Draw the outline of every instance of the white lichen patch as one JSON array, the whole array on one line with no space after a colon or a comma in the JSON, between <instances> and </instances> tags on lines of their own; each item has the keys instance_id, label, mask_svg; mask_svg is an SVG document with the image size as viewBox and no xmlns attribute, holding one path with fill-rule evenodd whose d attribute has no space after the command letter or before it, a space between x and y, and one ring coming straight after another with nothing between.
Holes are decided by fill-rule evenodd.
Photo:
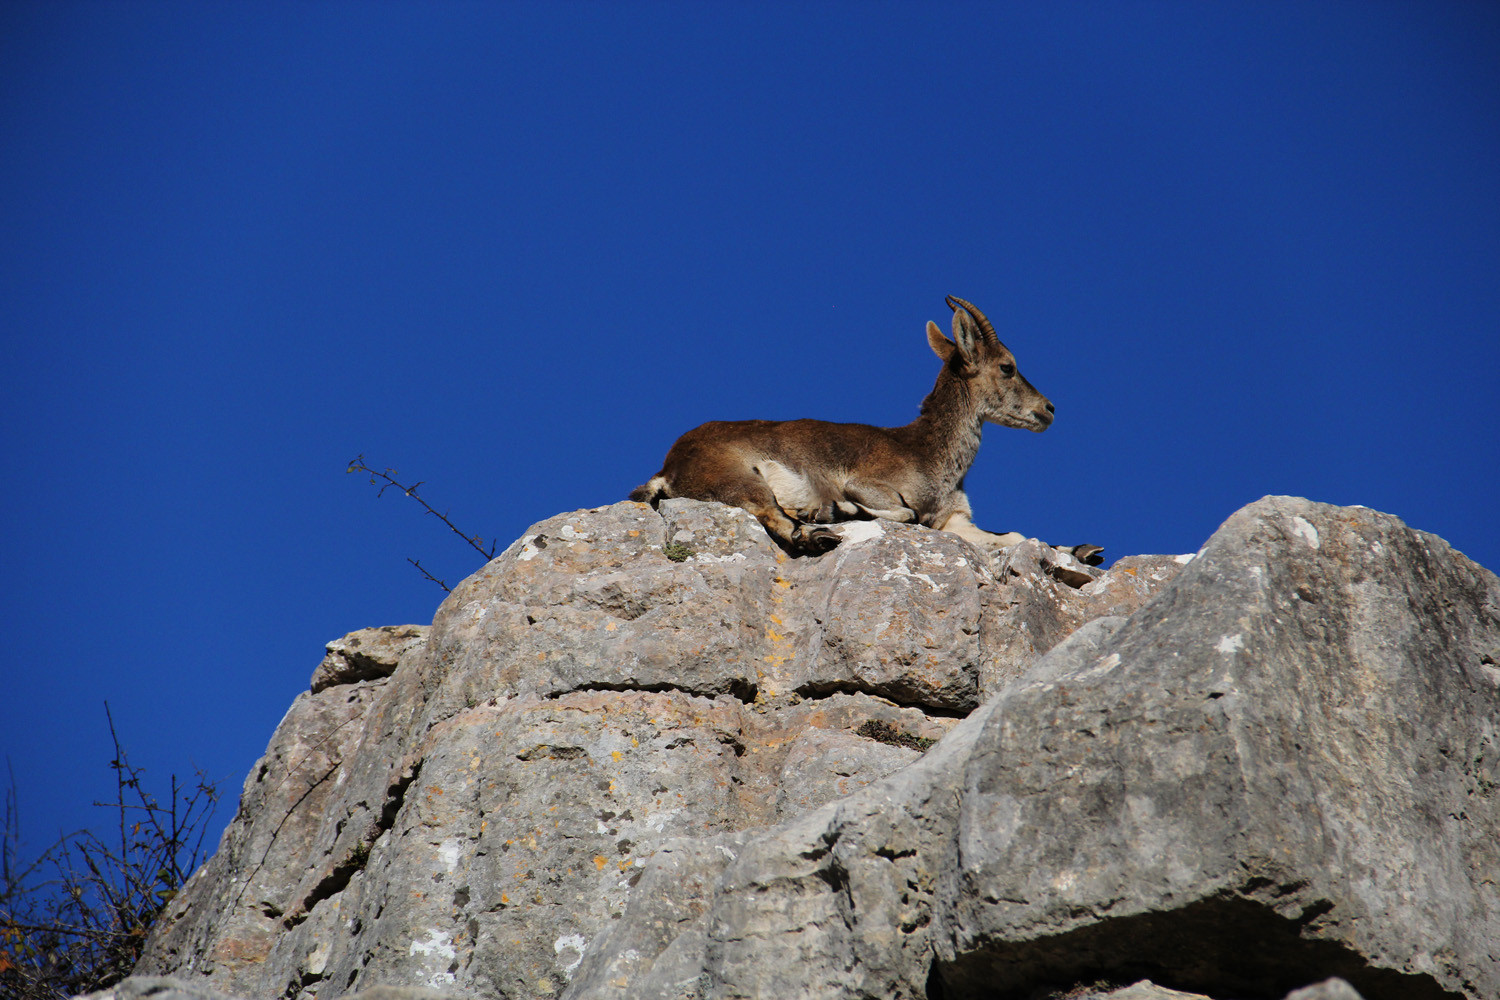
<instances>
[{"instance_id":1,"label":"white lichen patch","mask_svg":"<svg viewBox=\"0 0 1500 1000\"><path fill-rule=\"evenodd\" d=\"M1244 647L1242 634L1236 632L1236 634L1223 636L1214 647L1216 651L1222 654L1231 655Z\"/></svg>"},{"instance_id":2,"label":"white lichen patch","mask_svg":"<svg viewBox=\"0 0 1500 1000\"><path fill-rule=\"evenodd\" d=\"M1173 560L1179 564L1185 565L1190 562L1196 557L1196 553L1187 553L1185 554L1180 554L1173 557Z\"/></svg>"},{"instance_id":3,"label":"white lichen patch","mask_svg":"<svg viewBox=\"0 0 1500 1000\"><path fill-rule=\"evenodd\" d=\"M535 535L526 535L521 539L520 546L520 551L516 557L517 561L528 561L536 557L540 551L533 543L536 537Z\"/></svg>"},{"instance_id":4,"label":"white lichen patch","mask_svg":"<svg viewBox=\"0 0 1500 1000\"><path fill-rule=\"evenodd\" d=\"M570 525L564 525L559 531L559 536L564 539L582 541L591 540L591 536L586 532L581 531Z\"/></svg>"},{"instance_id":5,"label":"white lichen patch","mask_svg":"<svg viewBox=\"0 0 1500 1000\"><path fill-rule=\"evenodd\" d=\"M457 867L460 854L460 847L456 841L447 841L438 846L438 857L448 872L454 872Z\"/></svg>"},{"instance_id":6,"label":"white lichen patch","mask_svg":"<svg viewBox=\"0 0 1500 1000\"><path fill-rule=\"evenodd\" d=\"M877 519L867 521L854 521L840 526L839 534L844 544L855 544L879 538L885 534L884 528Z\"/></svg>"},{"instance_id":7,"label":"white lichen patch","mask_svg":"<svg viewBox=\"0 0 1500 1000\"><path fill-rule=\"evenodd\" d=\"M681 807L674 807L652 812L646 815L644 819L645 824L658 833L664 833L668 824L683 811Z\"/></svg>"},{"instance_id":8,"label":"white lichen patch","mask_svg":"<svg viewBox=\"0 0 1500 1000\"><path fill-rule=\"evenodd\" d=\"M724 556L702 553L696 553L691 557L692 561L707 563L737 563L746 561L747 557L744 552L735 552Z\"/></svg>"},{"instance_id":9,"label":"white lichen patch","mask_svg":"<svg viewBox=\"0 0 1500 1000\"><path fill-rule=\"evenodd\" d=\"M1121 663L1121 657L1116 653L1111 653L1098 660L1095 664L1082 674L1084 679L1100 676L1112 670Z\"/></svg>"},{"instance_id":10,"label":"white lichen patch","mask_svg":"<svg viewBox=\"0 0 1500 1000\"><path fill-rule=\"evenodd\" d=\"M457 957L457 953L449 935L435 929L428 929L426 941L412 941L409 948L409 955L420 955L430 959L436 959L442 966L441 970L433 973L427 978L427 985L436 987L454 984L455 978L447 969Z\"/></svg>"},{"instance_id":11,"label":"white lichen patch","mask_svg":"<svg viewBox=\"0 0 1500 1000\"><path fill-rule=\"evenodd\" d=\"M587 942L581 934L561 935L554 943L554 950L557 955L565 978L571 980L573 973L581 963ZM572 957L564 958L564 952L572 952Z\"/></svg>"},{"instance_id":12,"label":"white lichen patch","mask_svg":"<svg viewBox=\"0 0 1500 1000\"><path fill-rule=\"evenodd\" d=\"M1294 533L1313 549L1320 549L1320 540L1318 531L1310 522L1299 516L1293 516L1291 520Z\"/></svg>"},{"instance_id":13,"label":"white lichen patch","mask_svg":"<svg viewBox=\"0 0 1500 1000\"><path fill-rule=\"evenodd\" d=\"M927 574L913 572L910 566L908 553L902 551L898 565L887 571L882 575L882 582L888 582L894 577L904 577L921 581L927 584L933 591L941 591L940 586Z\"/></svg>"}]
</instances>

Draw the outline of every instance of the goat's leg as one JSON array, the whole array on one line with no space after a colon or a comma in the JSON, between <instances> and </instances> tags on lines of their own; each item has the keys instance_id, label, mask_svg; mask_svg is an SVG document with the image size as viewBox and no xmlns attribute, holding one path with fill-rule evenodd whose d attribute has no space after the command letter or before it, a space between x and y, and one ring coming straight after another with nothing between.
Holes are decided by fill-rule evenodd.
<instances>
[{"instance_id":1,"label":"goat's leg","mask_svg":"<svg viewBox=\"0 0 1500 1000\"><path fill-rule=\"evenodd\" d=\"M974 525L969 514L961 511L955 511L943 522L934 526L942 530L951 532L978 546L990 548L1008 548L1025 540L1027 536L1017 532L998 534L986 531Z\"/></svg>"},{"instance_id":2,"label":"goat's leg","mask_svg":"<svg viewBox=\"0 0 1500 1000\"><path fill-rule=\"evenodd\" d=\"M924 518L922 522L936 529L951 532L978 546L990 548L1007 548L1025 540L1026 536L1016 532L997 534L982 530L972 523L972 510L966 494L961 490L955 490L929 519Z\"/></svg>"},{"instance_id":3,"label":"goat's leg","mask_svg":"<svg viewBox=\"0 0 1500 1000\"><path fill-rule=\"evenodd\" d=\"M774 539L793 554L819 555L839 545L840 536L831 529L820 525L802 524L787 517L770 486L761 475L753 473L743 478L727 483L720 483L713 492L713 499L743 508L757 519Z\"/></svg>"},{"instance_id":4,"label":"goat's leg","mask_svg":"<svg viewBox=\"0 0 1500 1000\"><path fill-rule=\"evenodd\" d=\"M1016 532L996 534L977 528L967 516L960 513L951 516L942 529L959 535L972 543L993 548L1007 548L1025 540L1026 536ZM1102 565L1102 546L1088 544L1069 546L1051 546L1057 551L1068 554L1084 565L1095 566Z\"/></svg>"},{"instance_id":5,"label":"goat's leg","mask_svg":"<svg viewBox=\"0 0 1500 1000\"><path fill-rule=\"evenodd\" d=\"M795 520L803 522L827 524L840 520L838 516L840 509L832 499L827 499L815 506L792 509L785 507L781 508L787 515Z\"/></svg>"},{"instance_id":6,"label":"goat's leg","mask_svg":"<svg viewBox=\"0 0 1500 1000\"><path fill-rule=\"evenodd\" d=\"M930 522L930 526L955 533L974 544L994 548L1007 548L1025 540L1027 536L1017 532L997 534L982 530L972 523L972 510L963 491L956 491ZM1071 546L1053 546L1056 550L1070 555L1084 565L1095 566L1102 564L1102 546L1084 544Z\"/></svg>"},{"instance_id":7,"label":"goat's leg","mask_svg":"<svg viewBox=\"0 0 1500 1000\"><path fill-rule=\"evenodd\" d=\"M838 504L841 511L851 514L858 513L870 517L908 523L917 521L917 513L907 505L897 490L879 482L852 478L844 484L843 490L846 503Z\"/></svg>"},{"instance_id":8,"label":"goat's leg","mask_svg":"<svg viewBox=\"0 0 1500 1000\"><path fill-rule=\"evenodd\" d=\"M980 529L972 523L971 515L957 511L940 527L959 535L972 543L993 548L1007 548L1026 540L1027 536L1018 532L998 534ZM1070 545L1057 545L1049 546L1056 551L1071 556L1084 565L1097 566L1102 564L1103 547L1091 544Z\"/></svg>"}]
</instances>

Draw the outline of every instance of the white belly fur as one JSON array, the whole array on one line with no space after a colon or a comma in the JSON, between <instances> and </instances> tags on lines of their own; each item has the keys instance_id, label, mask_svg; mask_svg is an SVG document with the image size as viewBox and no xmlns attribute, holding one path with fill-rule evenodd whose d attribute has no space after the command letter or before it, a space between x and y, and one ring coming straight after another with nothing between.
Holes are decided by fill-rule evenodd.
<instances>
[{"instance_id":1,"label":"white belly fur","mask_svg":"<svg viewBox=\"0 0 1500 1000\"><path fill-rule=\"evenodd\" d=\"M818 496L809 479L804 475L776 461L766 460L758 463L755 468L769 485L776 499L777 505L785 509L794 510L812 508L818 506Z\"/></svg>"}]
</instances>

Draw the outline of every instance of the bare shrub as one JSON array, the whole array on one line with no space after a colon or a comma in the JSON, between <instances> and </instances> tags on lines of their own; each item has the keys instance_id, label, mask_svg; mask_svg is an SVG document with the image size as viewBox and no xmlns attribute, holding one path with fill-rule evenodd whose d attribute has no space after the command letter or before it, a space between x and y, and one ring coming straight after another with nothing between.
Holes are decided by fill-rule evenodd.
<instances>
[{"instance_id":1,"label":"bare shrub","mask_svg":"<svg viewBox=\"0 0 1500 1000\"><path fill-rule=\"evenodd\" d=\"M139 958L151 924L205 857L203 843L219 794L201 769L188 784L172 776L166 799L159 799L144 788L142 769L130 764L105 704L115 754L109 765L117 778L114 802L93 804L111 810L113 828L102 836L88 829L65 834L31 862L21 861L19 813L13 772L6 797L0 843L0 998L7 1000L56 1000L107 988L129 974Z\"/></svg>"}]
</instances>

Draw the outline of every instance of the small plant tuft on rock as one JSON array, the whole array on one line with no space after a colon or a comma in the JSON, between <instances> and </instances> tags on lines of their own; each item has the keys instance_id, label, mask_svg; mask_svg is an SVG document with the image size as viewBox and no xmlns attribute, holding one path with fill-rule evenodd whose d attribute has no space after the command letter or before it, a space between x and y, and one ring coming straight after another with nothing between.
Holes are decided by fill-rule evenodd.
<instances>
[{"instance_id":1,"label":"small plant tuft on rock","mask_svg":"<svg viewBox=\"0 0 1500 1000\"><path fill-rule=\"evenodd\" d=\"M670 560L676 562L683 562L695 554L694 550L681 543L675 542L670 542L664 546L663 551L664 555Z\"/></svg>"},{"instance_id":2,"label":"small plant tuft on rock","mask_svg":"<svg viewBox=\"0 0 1500 1000\"><path fill-rule=\"evenodd\" d=\"M938 741L934 739L921 737L908 733L885 721L869 719L854 731L857 735L890 745L913 749L924 753Z\"/></svg>"}]
</instances>

